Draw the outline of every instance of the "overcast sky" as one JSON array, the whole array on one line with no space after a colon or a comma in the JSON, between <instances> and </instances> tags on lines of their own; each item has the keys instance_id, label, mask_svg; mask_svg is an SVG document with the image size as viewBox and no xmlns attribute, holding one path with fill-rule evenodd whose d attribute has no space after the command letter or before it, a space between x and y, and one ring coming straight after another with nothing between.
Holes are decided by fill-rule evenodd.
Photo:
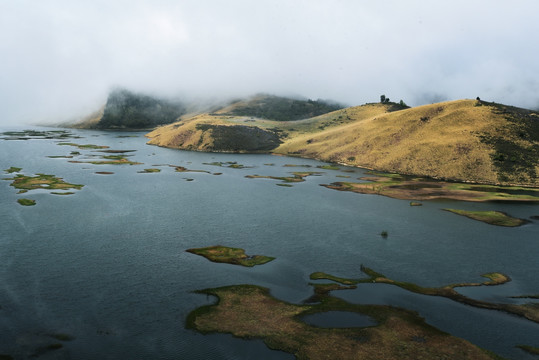
<instances>
[{"instance_id":1,"label":"overcast sky","mask_svg":"<svg viewBox=\"0 0 539 360\"><path fill-rule=\"evenodd\" d=\"M236 0L118 0L0 0L0 124L60 120L89 112L103 104L111 87L120 86L137 91L173 96L233 97L261 92L337 100L353 106L378 100L381 93L396 101L401 99L413 106L444 100L480 97L487 100L531 108L539 108L539 0L400 1Z\"/></svg>"}]
</instances>

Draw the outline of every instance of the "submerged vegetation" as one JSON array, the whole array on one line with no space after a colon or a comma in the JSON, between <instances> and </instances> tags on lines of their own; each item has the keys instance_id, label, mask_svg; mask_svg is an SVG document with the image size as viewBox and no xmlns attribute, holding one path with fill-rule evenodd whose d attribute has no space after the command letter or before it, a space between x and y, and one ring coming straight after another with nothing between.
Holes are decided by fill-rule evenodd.
<instances>
[{"instance_id":1,"label":"submerged vegetation","mask_svg":"<svg viewBox=\"0 0 539 360\"><path fill-rule=\"evenodd\" d=\"M188 252L202 256L213 262L222 263L252 267L256 265L262 265L275 259L276 258L260 255L246 255L244 249L227 247L219 245L213 246L202 248L196 248L185 250Z\"/></svg>"},{"instance_id":2,"label":"submerged vegetation","mask_svg":"<svg viewBox=\"0 0 539 360\"><path fill-rule=\"evenodd\" d=\"M373 176L364 177L360 178L365 182L358 183L354 182L337 182L321 185L328 188L341 191L348 191L365 194L374 194L386 196L399 199L412 200L421 200L448 199L481 202L490 201L539 202L539 188L529 188L514 186L500 186L458 183L423 178L419 178L395 174L371 173Z\"/></svg>"},{"instance_id":3,"label":"submerged vegetation","mask_svg":"<svg viewBox=\"0 0 539 360\"><path fill-rule=\"evenodd\" d=\"M316 176L322 174L321 172L305 171L303 172L292 172L292 176L279 177L277 176L250 175L248 175L244 177L251 179L270 179L283 181L285 183L292 183L303 182L305 181L305 177L310 176Z\"/></svg>"},{"instance_id":4,"label":"submerged vegetation","mask_svg":"<svg viewBox=\"0 0 539 360\"><path fill-rule=\"evenodd\" d=\"M91 144L83 144L71 143L61 142L56 145L65 146L70 146L85 150L90 149L108 149L109 147L107 146Z\"/></svg>"},{"instance_id":5,"label":"submerged vegetation","mask_svg":"<svg viewBox=\"0 0 539 360\"><path fill-rule=\"evenodd\" d=\"M493 225L509 227L515 227L520 226L528 222L527 220L516 218L510 216L505 213L497 211L470 211L455 209L442 209L444 210L476 220L484 222Z\"/></svg>"},{"instance_id":6,"label":"submerged vegetation","mask_svg":"<svg viewBox=\"0 0 539 360\"><path fill-rule=\"evenodd\" d=\"M480 275L488 280L482 282L468 283L458 283L436 288L430 287L423 287L412 283L399 281L391 279L367 267L361 265L361 271L367 275L367 278L357 279L348 279L336 277L322 272L318 272L311 274L311 279L326 279L334 281L344 285L354 285L362 283L381 283L393 285L415 293L432 296L439 296L448 298L455 301L476 307L481 308L504 311L510 313L526 318L531 321L539 323L539 304L533 303L519 305L499 303L493 303L470 298L458 293L455 289L459 287L466 287L489 286L500 285L512 281L508 276L500 273L489 273Z\"/></svg>"},{"instance_id":7,"label":"submerged vegetation","mask_svg":"<svg viewBox=\"0 0 539 360\"><path fill-rule=\"evenodd\" d=\"M239 164L235 161L219 162L215 161L217 162L205 163L202 164L206 165L211 165L215 166L232 168L236 169L253 168L253 166L248 166L241 164Z\"/></svg>"},{"instance_id":8,"label":"submerged vegetation","mask_svg":"<svg viewBox=\"0 0 539 360\"><path fill-rule=\"evenodd\" d=\"M332 359L351 359L355 358L380 359L457 358L462 359L496 359L499 358L463 340L442 332L428 324L415 312L382 305L355 305L329 295L329 291L347 287L333 286L327 289L319 285L316 296L319 303L306 305L295 305L277 299L271 296L268 289L252 285L237 285L198 291L198 293L217 296L219 300L216 304L202 307L195 310L188 315L187 326L203 333L228 333L244 339L261 338L268 347L294 354L299 359L325 359L330 353ZM323 328L310 325L303 321L302 316L329 311L344 311L366 315L375 321L377 325L343 328Z\"/></svg>"},{"instance_id":9,"label":"submerged vegetation","mask_svg":"<svg viewBox=\"0 0 539 360\"><path fill-rule=\"evenodd\" d=\"M19 193L23 193L27 192L31 190L39 189L52 190L61 190L74 189L79 190L85 185L67 183L61 178L57 177L54 175L41 174L37 174L34 176L29 176L18 174L13 178L6 178L3 180L12 180L14 181L10 184L17 189L19 189Z\"/></svg>"},{"instance_id":10,"label":"submerged vegetation","mask_svg":"<svg viewBox=\"0 0 539 360\"><path fill-rule=\"evenodd\" d=\"M4 136L0 139L7 140L22 140L45 139L60 139L77 138L81 138L66 130L41 130L43 131L35 130L24 130L22 131L9 131L0 133L0 136Z\"/></svg>"},{"instance_id":11,"label":"submerged vegetation","mask_svg":"<svg viewBox=\"0 0 539 360\"><path fill-rule=\"evenodd\" d=\"M117 157L112 159L108 159L108 161L106 157L102 157L106 160L94 160L88 161L72 160L68 162L73 163L88 163L96 165L142 165L143 163L131 161L124 157Z\"/></svg>"},{"instance_id":12,"label":"submerged vegetation","mask_svg":"<svg viewBox=\"0 0 539 360\"><path fill-rule=\"evenodd\" d=\"M74 189L79 190L85 185L67 183L61 178L54 176L56 175L38 174L34 176L29 176L21 174L22 168L11 167L4 172L11 173L17 173L13 178L3 178L3 180L12 180L11 186L19 190L18 194L26 193L30 191L39 189L46 190L65 190ZM21 198L16 201L21 205L26 206L32 206L36 204L36 201L32 199ZM51 194L62 195L70 195L74 192L56 192L52 191Z\"/></svg>"}]
</instances>

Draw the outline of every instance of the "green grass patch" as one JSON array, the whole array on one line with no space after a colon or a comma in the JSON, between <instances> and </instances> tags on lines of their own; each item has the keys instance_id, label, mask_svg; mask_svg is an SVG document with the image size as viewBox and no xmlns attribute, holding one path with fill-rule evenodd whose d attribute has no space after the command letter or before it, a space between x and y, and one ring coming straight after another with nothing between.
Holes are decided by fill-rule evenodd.
<instances>
[{"instance_id":1,"label":"green grass patch","mask_svg":"<svg viewBox=\"0 0 539 360\"><path fill-rule=\"evenodd\" d=\"M410 202L410 206L422 206L423 204L419 202Z\"/></svg>"},{"instance_id":2,"label":"green grass patch","mask_svg":"<svg viewBox=\"0 0 539 360\"><path fill-rule=\"evenodd\" d=\"M298 305L285 302L272 297L268 289L252 285L239 285L196 291L199 293L218 297L217 304L203 306L192 311L187 317L186 327L204 333L225 333L245 339L261 338L268 347L294 354L297 359L326 359L329 354L334 354L338 351L338 359L420 359L457 358L465 360L498 359L500 358L479 348L468 342L452 336L429 325L415 312L384 305L372 305L352 304L330 295L330 291L352 288L337 284L319 284L314 287L315 293L308 304ZM366 315L376 321L376 325L341 328L326 328L309 325L302 320L304 316L329 311L344 311ZM429 341L417 341L418 337Z\"/></svg>"},{"instance_id":3,"label":"green grass patch","mask_svg":"<svg viewBox=\"0 0 539 360\"><path fill-rule=\"evenodd\" d=\"M22 169L23 168L13 167L13 166L8 169L4 170L5 172L10 173L17 173L21 171Z\"/></svg>"},{"instance_id":4,"label":"green grass patch","mask_svg":"<svg viewBox=\"0 0 539 360\"><path fill-rule=\"evenodd\" d=\"M532 299L539 299L539 294L535 295L526 295L514 296L509 297L511 298L515 298Z\"/></svg>"},{"instance_id":5,"label":"green grass patch","mask_svg":"<svg viewBox=\"0 0 539 360\"><path fill-rule=\"evenodd\" d=\"M106 146L91 144L81 144L65 142L61 142L56 145L65 146L71 146L76 147L80 149L108 149L109 147L110 146Z\"/></svg>"},{"instance_id":6,"label":"green grass patch","mask_svg":"<svg viewBox=\"0 0 539 360\"><path fill-rule=\"evenodd\" d=\"M510 227L515 227L520 226L528 222L526 220L512 217L502 212L496 211L471 211L455 209L442 209L444 210L479 221L481 221L492 225Z\"/></svg>"},{"instance_id":7,"label":"green grass patch","mask_svg":"<svg viewBox=\"0 0 539 360\"><path fill-rule=\"evenodd\" d=\"M222 263L252 267L256 265L262 265L275 259L276 258L260 255L246 255L244 249L227 247L219 245L201 248L192 248L185 251L202 256L213 262Z\"/></svg>"},{"instance_id":8,"label":"green grass patch","mask_svg":"<svg viewBox=\"0 0 539 360\"><path fill-rule=\"evenodd\" d=\"M36 201L31 199L23 198L21 198L16 201L21 205L26 206L32 206L36 205Z\"/></svg>"},{"instance_id":9,"label":"green grass patch","mask_svg":"<svg viewBox=\"0 0 539 360\"><path fill-rule=\"evenodd\" d=\"M233 161L229 161L227 162L220 162L202 163L205 165L209 165L222 167L226 167L236 169L253 168L253 166L246 166L242 164L238 164L237 162Z\"/></svg>"},{"instance_id":10,"label":"green grass patch","mask_svg":"<svg viewBox=\"0 0 539 360\"><path fill-rule=\"evenodd\" d=\"M310 279L313 280L320 280L322 279L334 281L344 285L354 285L359 283L361 281L354 279L344 278L335 276L324 272L315 272L311 274L310 275Z\"/></svg>"},{"instance_id":11,"label":"green grass patch","mask_svg":"<svg viewBox=\"0 0 539 360\"><path fill-rule=\"evenodd\" d=\"M21 140L44 139L60 139L77 138L81 138L78 136L74 136L71 132L64 130L50 130L46 131L30 130L24 130L22 131L9 131L0 133L0 135L7 136L2 139L7 140Z\"/></svg>"},{"instance_id":12,"label":"green grass patch","mask_svg":"<svg viewBox=\"0 0 539 360\"><path fill-rule=\"evenodd\" d=\"M70 161L68 162L75 163L89 163L95 165L141 165L144 163L129 161L128 159L124 158L119 158L121 159L107 160L102 160L82 161Z\"/></svg>"},{"instance_id":13,"label":"green grass patch","mask_svg":"<svg viewBox=\"0 0 539 360\"><path fill-rule=\"evenodd\" d=\"M61 178L59 178L54 175L40 174L36 174L36 176L29 176L18 174L13 178L5 179L14 181L10 185L20 190L19 193L23 193L28 191L37 189L54 190L59 190L74 189L79 190L85 185L67 183Z\"/></svg>"}]
</instances>

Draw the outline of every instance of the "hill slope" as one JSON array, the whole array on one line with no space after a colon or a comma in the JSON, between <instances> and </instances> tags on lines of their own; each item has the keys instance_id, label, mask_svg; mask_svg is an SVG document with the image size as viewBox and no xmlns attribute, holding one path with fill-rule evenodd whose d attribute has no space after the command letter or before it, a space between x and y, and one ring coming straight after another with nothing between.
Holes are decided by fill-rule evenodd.
<instances>
[{"instance_id":1,"label":"hill slope","mask_svg":"<svg viewBox=\"0 0 539 360\"><path fill-rule=\"evenodd\" d=\"M102 108L78 121L70 123L63 123L62 126L87 129L144 129L153 128L160 125L172 123L187 112L186 106L180 102L174 102L142 94L135 93L124 89L116 89L109 94L106 103Z\"/></svg>"},{"instance_id":2,"label":"hill slope","mask_svg":"<svg viewBox=\"0 0 539 360\"><path fill-rule=\"evenodd\" d=\"M185 112L184 106L180 103L175 103L141 94L136 94L124 89L119 89L110 93L102 117L95 127L100 128L151 128L160 125L172 123Z\"/></svg>"},{"instance_id":3,"label":"hill slope","mask_svg":"<svg viewBox=\"0 0 539 360\"><path fill-rule=\"evenodd\" d=\"M320 100L304 100L268 95L259 95L248 99L236 101L229 105L215 112L215 114L223 115L242 116L251 116L270 120L285 121L296 120L309 118L334 111L343 108L343 105Z\"/></svg>"},{"instance_id":4,"label":"hill slope","mask_svg":"<svg viewBox=\"0 0 539 360\"><path fill-rule=\"evenodd\" d=\"M196 125L201 123L228 126L249 126L279 134L282 144L271 149L273 153L306 157L385 171L461 181L539 186L539 114L530 110L473 100L458 100L395 111L387 104L371 104L339 110L306 120L283 122L255 119L238 116L214 116L205 114L174 124L159 128L147 135L150 139L149 144L194 150L213 151L223 150L216 146L212 134ZM227 142L220 138L220 145Z\"/></svg>"}]
</instances>

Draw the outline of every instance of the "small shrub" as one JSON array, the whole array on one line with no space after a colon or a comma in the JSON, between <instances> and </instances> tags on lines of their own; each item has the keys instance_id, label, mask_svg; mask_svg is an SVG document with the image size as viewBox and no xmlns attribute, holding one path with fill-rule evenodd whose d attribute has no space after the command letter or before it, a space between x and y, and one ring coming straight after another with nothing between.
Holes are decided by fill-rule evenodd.
<instances>
[{"instance_id":1,"label":"small shrub","mask_svg":"<svg viewBox=\"0 0 539 360\"><path fill-rule=\"evenodd\" d=\"M384 230L384 232L383 230L380 234L383 238L387 238L388 236L388 232Z\"/></svg>"}]
</instances>

